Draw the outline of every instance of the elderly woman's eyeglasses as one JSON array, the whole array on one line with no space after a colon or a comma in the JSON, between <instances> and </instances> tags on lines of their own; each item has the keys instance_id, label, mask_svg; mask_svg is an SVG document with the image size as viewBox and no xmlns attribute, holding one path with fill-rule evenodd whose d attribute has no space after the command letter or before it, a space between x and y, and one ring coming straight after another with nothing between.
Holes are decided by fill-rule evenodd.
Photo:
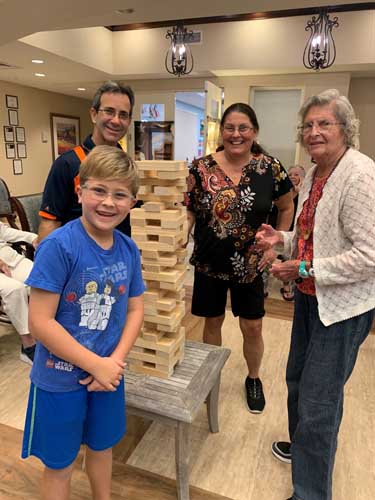
<instances>
[{"instance_id":1,"label":"elderly woman's eyeglasses","mask_svg":"<svg viewBox=\"0 0 375 500\"><path fill-rule=\"evenodd\" d=\"M108 118L114 119L117 115L121 121L125 121L129 120L130 116L128 112L124 111L118 111L113 108L109 107L108 108L106 107L107 108L102 108L98 109L98 112L101 112Z\"/></svg>"},{"instance_id":2,"label":"elderly woman's eyeglasses","mask_svg":"<svg viewBox=\"0 0 375 500\"><path fill-rule=\"evenodd\" d=\"M237 129L240 134L245 134L249 132L250 130L254 130L253 127L251 127L247 125L240 125L237 127L230 125L224 125L223 129L226 133L233 134Z\"/></svg>"},{"instance_id":3,"label":"elderly woman's eyeglasses","mask_svg":"<svg viewBox=\"0 0 375 500\"><path fill-rule=\"evenodd\" d=\"M326 131L330 130L332 126L337 125L344 125L344 123L340 122L334 122L326 120L318 120L320 121L307 122L300 126L299 129L302 133L302 134L307 135L312 132L314 125L317 130L322 131Z\"/></svg>"},{"instance_id":4,"label":"elderly woman's eyeglasses","mask_svg":"<svg viewBox=\"0 0 375 500\"><path fill-rule=\"evenodd\" d=\"M102 201L106 200L109 195L115 204L122 205L126 204L135 199L131 194L124 191L118 191L112 192L108 191L103 188L95 186L91 187L84 185L81 188L87 190L93 200L98 201Z\"/></svg>"}]
</instances>

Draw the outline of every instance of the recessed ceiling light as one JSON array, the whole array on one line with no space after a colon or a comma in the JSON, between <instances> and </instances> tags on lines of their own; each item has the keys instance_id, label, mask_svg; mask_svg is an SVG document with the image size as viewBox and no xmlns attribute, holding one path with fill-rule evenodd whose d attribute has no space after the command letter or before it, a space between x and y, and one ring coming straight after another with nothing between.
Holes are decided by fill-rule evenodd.
<instances>
[{"instance_id":1,"label":"recessed ceiling light","mask_svg":"<svg viewBox=\"0 0 375 500\"><path fill-rule=\"evenodd\" d=\"M132 8L129 8L125 9L118 9L114 11L115 13L119 15L126 14L130 14L134 13L134 9Z\"/></svg>"},{"instance_id":2,"label":"recessed ceiling light","mask_svg":"<svg viewBox=\"0 0 375 500\"><path fill-rule=\"evenodd\" d=\"M43 73L35 73L35 76L40 77L44 77L47 75Z\"/></svg>"},{"instance_id":3,"label":"recessed ceiling light","mask_svg":"<svg viewBox=\"0 0 375 500\"><path fill-rule=\"evenodd\" d=\"M78 87L77 90L80 91L86 91L86 88L80 87Z\"/></svg>"},{"instance_id":4,"label":"recessed ceiling light","mask_svg":"<svg viewBox=\"0 0 375 500\"><path fill-rule=\"evenodd\" d=\"M44 62L43 60L39 59L34 59L33 58L32 63L37 64L43 64Z\"/></svg>"}]
</instances>

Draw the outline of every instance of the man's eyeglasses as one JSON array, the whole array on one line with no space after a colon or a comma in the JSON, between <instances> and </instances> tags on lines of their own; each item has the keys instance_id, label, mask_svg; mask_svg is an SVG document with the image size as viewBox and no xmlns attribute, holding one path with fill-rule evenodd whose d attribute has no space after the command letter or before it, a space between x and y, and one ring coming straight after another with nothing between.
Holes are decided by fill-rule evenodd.
<instances>
[{"instance_id":1,"label":"man's eyeglasses","mask_svg":"<svg viewBox=\"0 0 375 500\"><path fill-rule=\"evenodd\" d=\"M320 121L309 122L305 123L299 127L299 129L302 133L302 134L306 135L310 133L314 127L320 131L326 131L330 130L331 127L335 125L344 125L344 123L340 122L334 122L326 120L318 120Z\"/></svg>"},{"instance_id":2,"label":"man's eyeglasses","mask_svg":"<svg viewBox=\"0 0 375 500\"><path fill-rule=\"evenodd\" d=\"M233 134L237 129L240 134L245 134L249 132L251 131L249 130L254 130L253 127L252 127L245 125L240 125L237 127L230 125L224 125L223 129L226 133Z\"/></svg>"},{"instance_id":3,"label":"man's eyeglasses","mask_svg":"<svg viewBox=\"0 0 375 500\"><path fill-rule=\"evenodd\" d=\"M92 199L98 201L102 201L106 200L108 196L111 196L113 202L118 205L124 205L134 200L134 196L124 191L118 191L112 192L108 191L103 188L99 187L94 187L96 186L91 187L83 185L82 188L88 191Z\"/></svg>"},{"instance_id":4,"label":"man's eyeglasses","mask_svg":"<svg viewBox=\"0 0 375 500\"><path fill-rule=\"evenodd\" d=\"M128 112L124 111L118 111L113 108L107 107L109 108L102 108L98 109L98 112L103 112L103 114L107 117L112 119L118 116L118 118L122 121L126 121L130 119L130 116Z\"/></svg>"}]
</instances>

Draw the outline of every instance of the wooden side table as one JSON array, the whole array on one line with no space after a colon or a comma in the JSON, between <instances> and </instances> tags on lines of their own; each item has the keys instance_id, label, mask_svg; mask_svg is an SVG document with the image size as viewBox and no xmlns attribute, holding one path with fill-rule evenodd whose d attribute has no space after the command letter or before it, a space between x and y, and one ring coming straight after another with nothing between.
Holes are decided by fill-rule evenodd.
<instances>
[{"instance_id":1,"label":"wooden side table","mask_svg":"<svg viewBox=\"0 0 375 500\"><path fill-rule=\"evenodd\" d=\"M191 424L195 418L200 407L207 400L207 412L210 432L219 432L218 419L218 401L221 371L230 354L230 349L196 342L187 341L185 345L185 356L183 361L178 365L169 379L162 379L125 370L126 409L129 414L135 415L164 423L175 427L175 451L177 494L178 500L189 500L189 470L191 430Z\"/></svg>"}]
</instances>

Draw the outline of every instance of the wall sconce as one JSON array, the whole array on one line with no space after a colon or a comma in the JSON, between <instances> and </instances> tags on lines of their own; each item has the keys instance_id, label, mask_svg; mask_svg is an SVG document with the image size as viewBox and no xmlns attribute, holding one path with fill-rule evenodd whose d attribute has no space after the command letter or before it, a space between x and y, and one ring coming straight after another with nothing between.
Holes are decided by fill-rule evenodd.
<instances>
[{"instance_id":1,"label":"wall sconce","mask_svg":"<svg viewBox=\"0 0 375 500\"><path fill-rule=\"evenodd\" d=\"M336 49L334 40L332 34L332 28L339 26L337 17L334 17L331 21L327 12L321 12L317 17L313 16L311 20L306 23L305 31L310 30L310 35L303 54L303 64L308 69L313 69L317 71L321 69L325 69L329 67L334 63L336 56Z\"/></svg>"},{"instance_id":2,"label":"wall sconce","mask_svg":"<svg viewBox=\"0 0 375 500\"><path fill-rule=\"evenodd\" d=\"M166 54L165 61L165 67L168 72L179 77L191 73L194 63L192 53L188 43L193 33L192 31L188 31L183 25L177 25L171 30L167 30L166 38L171 40L171 45Z\"/></svg>"}]
</instances>

